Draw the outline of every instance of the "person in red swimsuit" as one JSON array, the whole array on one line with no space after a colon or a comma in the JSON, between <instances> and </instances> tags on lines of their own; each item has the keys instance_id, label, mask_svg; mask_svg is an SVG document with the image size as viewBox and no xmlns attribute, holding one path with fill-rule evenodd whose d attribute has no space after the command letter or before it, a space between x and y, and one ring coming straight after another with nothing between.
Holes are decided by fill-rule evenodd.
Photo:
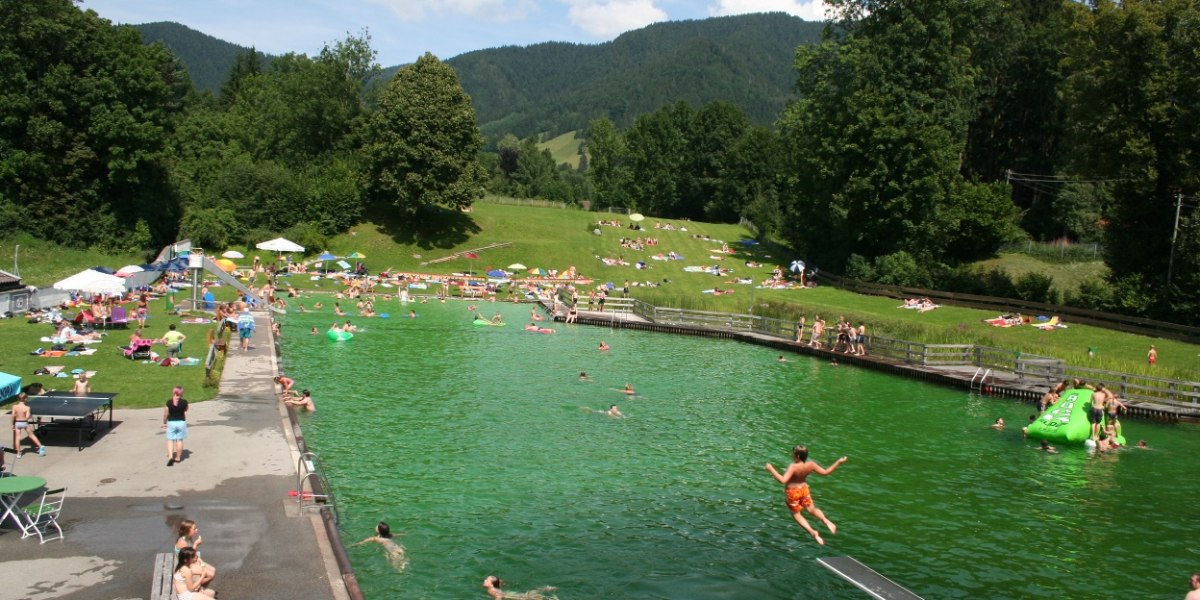
<instances>
[{"instance_id":1,"label":"person in red swimsuit","mask_svg":"<svg viewBox=\"0 0 1200 600\"><path fill-rule=\"evenodd\" d=\"M808 459L808 448L803 445L796 445L793 451L794 461L782 475L771 463L766 464L766 468L780 483L785 485L786 503L794 519L803 528L821 545L826 544L821 536L808 522L801 512L805 510L822 521L832 534L836 534L837 528L814 503L806 480L809 474L815 472L826 477L849 459L843 455L827 469Z\"/></svg>"}]
</instances>

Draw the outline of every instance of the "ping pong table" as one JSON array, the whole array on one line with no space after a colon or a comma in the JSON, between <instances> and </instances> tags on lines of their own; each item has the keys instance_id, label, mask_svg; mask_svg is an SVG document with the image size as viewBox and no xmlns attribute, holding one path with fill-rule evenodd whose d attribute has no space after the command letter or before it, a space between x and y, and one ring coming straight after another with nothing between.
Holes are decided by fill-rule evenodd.
<instances>
[{"instance_id":1,"label":"ping pong table","mask_svg":"<svg viewBox=\"0 0 1200 600\"><path fill-rule=\"evenodd\" d=\"M76 429L78 436L78 449L83 450L83 435L86 430L89 435L89 440L94 440L103 415L107 412L108 418L108 428L112 430L113 420L113 400L117 394L101 393L91 393L84 395L77 395L67 392L49 392L43 395L28 397L27 402L31 412L31 425L35 426L39 435L45 428L59 428Z\"/></svg>"}]
</instances>

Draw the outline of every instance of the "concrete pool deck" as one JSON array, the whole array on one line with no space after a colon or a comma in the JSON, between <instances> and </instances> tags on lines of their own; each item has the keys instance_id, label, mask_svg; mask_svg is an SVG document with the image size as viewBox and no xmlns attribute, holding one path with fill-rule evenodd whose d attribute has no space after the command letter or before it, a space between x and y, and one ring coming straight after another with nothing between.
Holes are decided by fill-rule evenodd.
<instances>
[{"instance_id":1,"label":"concrete pool deck","mask_svg":"<svg viewBox=\"0 0 1200 600\"><path fill-rule=\"evenodd\" d=\"M24 539L10 520L0 526L0 598L92 600L148 598L155 553L172 551L179 520L195 519L203 537L202 554L219 572L212 586L225 598L349 599L318 513L300 514L288 492L296 487L297 452L287 414L274 392L275 355L267 315L259 314L254 348L244 353L231 346L216 399L191 405L184 461L168 468L161 409L121 409L121 397L116 398L113 430L102 428L94 443L77 452L73 433L49 433L45 458L27 450L15 465L16 474L44 477L49 488L65 487L68 493L60 519L66 539L39 544L36 537ZM163 390L164 404L170 391Z\"/></svg>"}]
</instances>

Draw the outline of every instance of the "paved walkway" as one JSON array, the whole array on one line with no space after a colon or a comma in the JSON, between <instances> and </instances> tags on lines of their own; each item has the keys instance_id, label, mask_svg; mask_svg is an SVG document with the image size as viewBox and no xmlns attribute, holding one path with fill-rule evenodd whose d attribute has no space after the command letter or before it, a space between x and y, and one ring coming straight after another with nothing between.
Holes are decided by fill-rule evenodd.
<instances>
[{"instance_id":1,"label":"paved walkway","mask_svg":"<svg viewBox=\"0 0 1200 600\"><path fill-rule=\"evenodd\" d=\"M188 517L198 522L203 537L202 554L219 572L212 586L225 598L348 599L316 513L299 516L287 493L295 487L296 455L286 415L275 396L272 381L275 361L266 314L259 314L255 348L245 353L230 349L217 399L191 405L184 462L168 468L161 409L122 410L117 397L113 430L102 430L92 446L75 450L72 435L52 435L45 458L28 451L16 464L16 474L44 477L50 486L68 488L61 521L66 539L39 545L36 537L23 540L10 521L0 531L0 599L132 600L149 596L154 554L172 550L177 522Z\"/></svg>"}]
</instances>

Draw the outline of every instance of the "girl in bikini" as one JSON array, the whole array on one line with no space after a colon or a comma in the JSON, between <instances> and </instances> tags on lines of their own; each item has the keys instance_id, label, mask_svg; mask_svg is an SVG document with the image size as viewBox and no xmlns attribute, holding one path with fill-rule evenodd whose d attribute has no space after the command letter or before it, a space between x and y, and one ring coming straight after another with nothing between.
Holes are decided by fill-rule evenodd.
<instances>
[{"instance_id":1,"label":"girl in bikini","mask_svg":"<svg viewBox=\"0 0 1200 600\"><path fill-rule=\"evenodd\" d=\"M194 548L184 548L179 550L176 570L172 580L178 600L202 600L206 598L217 598L217 593L213 590L204 588L201 582L203 569L199 564L199 558Z\"/></svg>"},{"instance_id":2,"label":"girl in bikini","mask_svg":"<svg viewBox=\"0 0 1200 600\"><path fill-rule=\"evenodd\" d=\"M215 577L216 571L214 567L204 562L199 554L198 547L203 541L198 532L198 527L192 519L185 519L180 524L178 530L178 536L175 546L175 550L178 555L185 549L191 549L195 552L196 558L193 570L200 574L200 585L206 587Z\"/></svg>"}]
</instances>

